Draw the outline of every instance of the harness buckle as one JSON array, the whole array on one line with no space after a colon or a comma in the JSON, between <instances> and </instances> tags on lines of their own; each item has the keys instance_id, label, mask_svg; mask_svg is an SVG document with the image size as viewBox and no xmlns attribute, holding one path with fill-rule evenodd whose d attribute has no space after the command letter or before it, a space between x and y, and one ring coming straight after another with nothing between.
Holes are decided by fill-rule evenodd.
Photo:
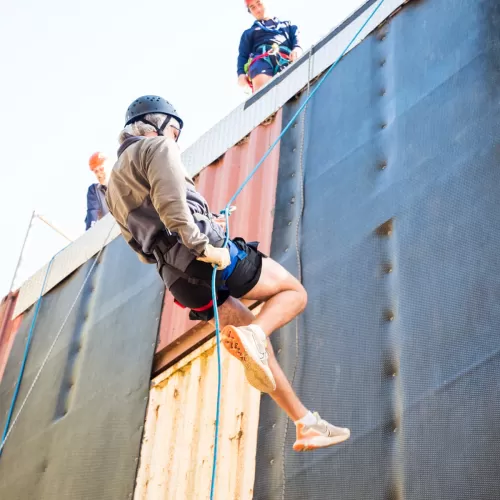
<instances>
[{"instance_id":1,"label":"harness buckle","mask_svg":"<svg viewBox=\"0 0 500 500\"><path fill-rule=\"evenodd\" d=\"M274 43L271 47L268 52L269 55L276 55L279 53L280 49L279 45L276 43Z\"/></svg>"}]
</instances>

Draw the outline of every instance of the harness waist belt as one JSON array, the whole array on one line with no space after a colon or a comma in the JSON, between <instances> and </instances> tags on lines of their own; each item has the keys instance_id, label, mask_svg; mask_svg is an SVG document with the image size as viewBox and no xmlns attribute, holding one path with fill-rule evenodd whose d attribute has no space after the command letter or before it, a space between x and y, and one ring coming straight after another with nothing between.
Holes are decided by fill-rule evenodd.
<instances>
[{"instance_id":1,"label":"harness waist belt","mask_svg":"<svg viewBox=\"0 0 500 500\"><path fill-rule=\"evenodd\" d=\"M165 254L176 244L177 240L174 236L170 236L165 236L159 237L155 243L152 248L152 252L158 263L165 263Z\"/></svg>"}]
</instances>

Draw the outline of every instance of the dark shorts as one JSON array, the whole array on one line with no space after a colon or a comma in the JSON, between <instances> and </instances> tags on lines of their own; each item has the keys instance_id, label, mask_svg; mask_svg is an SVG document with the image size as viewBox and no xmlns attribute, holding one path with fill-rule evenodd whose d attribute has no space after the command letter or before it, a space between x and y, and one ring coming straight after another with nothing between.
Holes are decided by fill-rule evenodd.
<instances>
[{"instance_id":1,"label":"dark shorts","mask_svg":"<svg viewBox=\"0 0 500 500\"><path fill-rule=\"evenodd\" d=\"M222 305L229 296L240 298L252 290L260 279L262 267L262 258L267 257L257 249L258 242L247 243L241 238L236 238L231 241L234 245L231 252L230 276L227 276L229 269L217 272L217 306ZM211 285L213 267L209 264L200 261L194 260L185 271L189 276L203 281L205 285L195 285L182 278L177 279L169 289L179 306L191 309L190 318L194 320L208 321L213 318L212 296Z\"/></svg>"},{"instance_id":2,"label":"dark shorts","mask_svg":"<svg viewBox=\"0 0 500 500\"><path fill-rule=\"evenodd\" d=\"M249 70L249 75L251 79L260 74L264 74L273 77L274 75L274 68L263 58L254 62L251 66ZM276 58L276 56L269 56L273 61L273 63L277 63Z\"/></svg>"}]
</instances>

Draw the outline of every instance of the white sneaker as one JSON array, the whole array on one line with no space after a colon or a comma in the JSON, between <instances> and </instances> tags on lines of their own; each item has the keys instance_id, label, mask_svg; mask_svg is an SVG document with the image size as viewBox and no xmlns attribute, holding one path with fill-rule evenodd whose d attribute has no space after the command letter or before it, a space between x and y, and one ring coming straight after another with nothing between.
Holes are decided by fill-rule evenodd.
<instances>
[{"instance_id":1,"label":"white sneaker","mask_svg":"<svg viewBox=\"0 0 500 500\"><path fill-rule=\"evenodd\" d=\"M260 391L266 393L273 392L276 388L276 384L273 376L268 364L268 354L266 348L267 342L267 338L265 334L259 326L251 324L252 325L237 327L231 326L227 326L221 331L222 342L229 353L242 362L248 382L254 387Z\"/></svg>"},{"instance_id":2,"label":"white sneaker","mask_svg":"<svg viewBox=\"0 0 500 500\"><path fill-rule=\"evenodd\" d=\"M337 427L322 419L316 411L313 415L316 417L316 423L311 425L306 425L298 421L296 427L296 440L293 446L294 451L310 451L335 445L347 440L350 436L350 429Z\"/></svg>"}]
</instances>

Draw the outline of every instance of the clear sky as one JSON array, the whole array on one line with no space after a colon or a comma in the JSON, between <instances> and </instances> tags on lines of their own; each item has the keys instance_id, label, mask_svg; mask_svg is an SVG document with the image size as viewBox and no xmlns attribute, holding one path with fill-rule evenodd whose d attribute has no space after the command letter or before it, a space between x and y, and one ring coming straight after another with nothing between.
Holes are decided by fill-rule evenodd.
<instances>
[{"instance_id":1,"label":"clear sky","mask_svg":"<svg viewBox=\"0 0 500 500\"><path fill-rule=\"evenodd\" d=\"M0 298L7 293L32 211L42 214L75 239L85 230L86 190L95 179L88 168L88 158L96 150L114 156L127 105L142 94L159 94L171 101L184 120L185 125L179 146L184 149L246 98L236 83L236 57L241 32L252 24L253 19L246 11L243 0L220 0L215 2L152 0L141 2L129 0L24 0L4 0L0 17L1 91L0 135L1 155L0 227L1 231ZM324 1L272 0L272 14L299 25L305 50L336 26L365 0ZM67 242L40 221L36 221L28 242L17 285L46 263Z\"/></svg>"}]
</instances>

